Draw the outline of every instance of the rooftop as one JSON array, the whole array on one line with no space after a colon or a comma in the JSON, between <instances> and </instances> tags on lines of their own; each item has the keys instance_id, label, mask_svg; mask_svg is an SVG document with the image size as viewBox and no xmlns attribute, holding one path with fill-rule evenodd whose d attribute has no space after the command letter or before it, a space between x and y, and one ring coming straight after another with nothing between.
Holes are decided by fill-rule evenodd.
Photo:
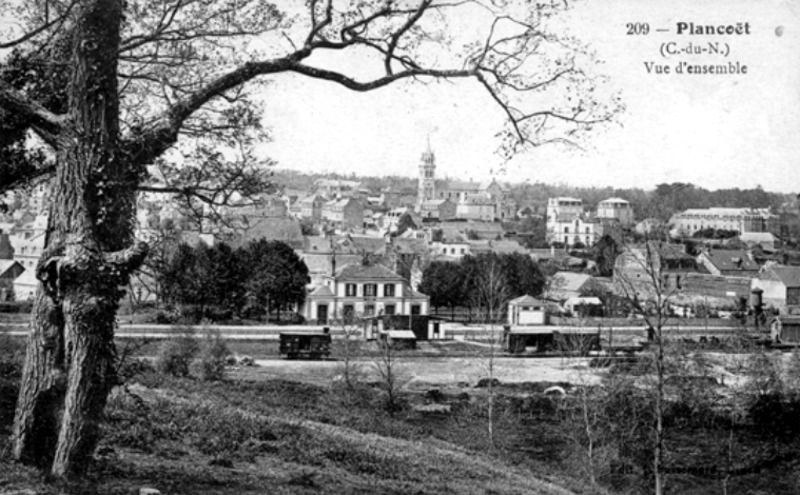
<instances>
[{"instance_id":1,"label":"rooftop","mask_svg":"<svg viewBox=\"0 0 800 495\"><path fill-rule=\"evenodd\" d=\"M342 268L337 272L337 279L346 281L351 280L363 280L367 281L371 280L404 281L404 279L384 266L375 264L377 265L349 265Z\"/></svg>"}]
</instances>

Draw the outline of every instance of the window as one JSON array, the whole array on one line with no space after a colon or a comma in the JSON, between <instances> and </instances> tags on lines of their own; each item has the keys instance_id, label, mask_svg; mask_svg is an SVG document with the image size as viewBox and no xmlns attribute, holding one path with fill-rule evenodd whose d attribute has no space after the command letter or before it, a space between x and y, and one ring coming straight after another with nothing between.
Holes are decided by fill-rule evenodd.
<instances>
[{"instance_id":1,"label":"window","mask_svg":"<svg viewBox=\"0 0 800 495\"><path fill-rule=\"evenodd\" d=\"M373 316L375 312L375 306L371 304L365 305L364 312L365 316Z\"/></svg>"},{"instance_id":2,"label":"window","mask_svg":"<svg viewBox=\"0 0 800 495\"><path fill-rule=\"evenodd\" d=\"M373 297L377 296L377 284L364 284L364 296Z\"/></svg>"},{"instance_id":3,"label":"window","mask_svg":"<svg viewBox=\"0 0 800 495\"><path fill-rule=\"evenodd\" d=\"M385 284L384 287L384 296L387 297L394 297L395 295L395 285L393 284Z\"/></svg>"},{"instance_id":4,"label":"window","mask_svg":"<svg viewBox=\"0 0 800 495\"><path fill-rule=\"evenodd\" d=\"M395 313L395 305L393 304L389 304L385 305L384 311L386 315L394 315Z\"/></svg>"},{"instance_id":5,"label":"window","mask_svg":"<svg viewBox=\"0 0 800 495\"><path fill-rule=\"evenodd\" d=\"M465 250L466 249L462 248L461 247L460 252L462 255L465 254Z\"/></svg>"},{"instance_id":6,"label":"window","mask_svg":"<svg viewBox=\"0 0 800 495\"><path fill-rule=\"evenodd\" d=\"M564 233L567 234L569 233L569 227L564 227Z\"/></svg>"},{"instance_id":7,"label":"window","mask_svg":"<svg viewBox=\"0 0 800 495\"><path fill-rule=\"evenodd\" d=\"M345 287L346 296L356 296L357 292L357 285L355 284L346 284Z\"/></svg>"}]
</instances>

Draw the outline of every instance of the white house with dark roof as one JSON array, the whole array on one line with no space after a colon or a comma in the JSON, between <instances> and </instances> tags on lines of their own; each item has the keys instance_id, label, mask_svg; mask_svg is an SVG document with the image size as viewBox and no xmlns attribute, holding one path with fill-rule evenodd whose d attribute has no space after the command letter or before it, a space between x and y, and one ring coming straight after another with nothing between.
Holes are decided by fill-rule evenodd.
<instances>
[{"instance_id":1,"label":"white house with dark roof","mask_svg":"<svg viewBox=\"0 0 800 495\"><path fill-rule=\"evenodd\" d=\"M549 243L561 243L567 246L572 246L580 243L587 247L593 245L602 233L602 225L594 218L590 217L584 213L582 200L578 198L564 197L548 198L546 222L547 233L546 238Z\"/></svg>"},{"instance_id":2,"label":"white house with dark roof","mask_svg":"<svg viewBox=\"0 0 800 495\"><path fill-rule=\"evenodd\" d=\"M547 319L546 302L528 295L526 295L513 299L508 304L508 324L512 326L537 325L544 325L548 323Z\"/></svg>"},{"instance_id":3,"label":"white house with dark roof","mask_svg":"<svg viewBox=\"0 0 800 495\"><path fill-rule=\"evenodd\" d=\"M763 290L762 299L765 307L771 307L778 310L782 314L800 314L800 267L769 264L763 267L756 277L752 280L751 289L759 289Z\"/></svg>"},{"instance_id":4,"label":"white house with dark roof","mask_svg":"<svg viewBox=\"0 0 800 495\"><path fill-rule=\"evenodd\" d=\"M302 312L308 322L323 324L349 316L368 316L400 314L427 315L429 308L429 297L414 290L403 278L384 266L378 264L372 265L355 264L342 267L332 276L326 277L324 284L313 289L307 297Z\"/></svg>"}]
</instances>

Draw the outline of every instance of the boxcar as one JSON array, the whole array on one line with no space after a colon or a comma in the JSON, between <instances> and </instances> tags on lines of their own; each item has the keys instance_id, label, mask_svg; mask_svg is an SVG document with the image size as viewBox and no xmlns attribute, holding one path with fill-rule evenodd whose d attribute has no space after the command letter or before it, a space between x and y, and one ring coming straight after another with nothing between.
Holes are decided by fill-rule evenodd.
<instances>
[{"instance_id":1,"label":"boxcar","mask_svg":"<svg viewBox=\"0 0 800 495\"><path fill-rule=\"evenodd\" d=\"M330 332L284 332L280 333L280 343L279 350L280 354L285 356L290 359L301 357L316 359L330 356L330 351L331 337Z\"/></svg>"}]
</instances>

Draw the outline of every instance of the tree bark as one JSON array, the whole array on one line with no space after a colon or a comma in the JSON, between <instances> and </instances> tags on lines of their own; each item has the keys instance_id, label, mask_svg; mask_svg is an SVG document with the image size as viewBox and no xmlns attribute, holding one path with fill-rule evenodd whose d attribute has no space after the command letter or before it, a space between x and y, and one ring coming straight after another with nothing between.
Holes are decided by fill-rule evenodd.
<instances>
[{"instance_id":1,"label":"tree bark","mask_svg":"<svg viewBox=\"0 0 800 495\"><path fill-rule=\"evenodd\" d=\"M45 252L37 268L37 277L41 282L35 301L25 364L15 419L13 453L18 460L38 464L57 477L79 474L85 470L98 440L98 425L110 389L116 383L115 368L114 328L118 303L129 275L144 260L146 245L130 246L133 238L132 223L136 176L119 152L119 114L117 92L117 56L122 7L121 0L93 0L82 3L71 20L73 29L68 124L55 141L57 168Z\"/></svg>"}]
</instances>

